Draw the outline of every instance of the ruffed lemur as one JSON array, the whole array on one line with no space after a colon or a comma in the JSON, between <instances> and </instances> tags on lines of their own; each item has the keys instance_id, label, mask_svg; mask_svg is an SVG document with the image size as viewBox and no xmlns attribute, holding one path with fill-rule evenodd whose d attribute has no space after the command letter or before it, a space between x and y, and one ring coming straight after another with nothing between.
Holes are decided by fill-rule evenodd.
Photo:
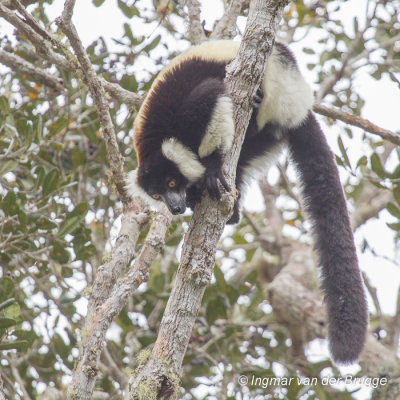
<instances>
[{"instance_id":1,"label":"ruffed lemur","mask_svg":"<svg viewBox=\"0 0 400 400\"><path fill-rule=\"evenodd\" d=\"M295 58L287 47L276 42L265 70L261 88L262 96L254 109L246 134L237 167L236 184L239 194L244 190L245 182L252 178L256 170L265 171L283 148L287 147L300 178L305 210L312 222L314 240L322 273L322 285L327 305L330 349L335 362L348 363L358 359L364 345L368 323L368 312L350 223L345 200L333 156L312 110L313 93L299 72ZM183 213L187 206L193 208L206 188L213 198L220 198L219 184L230 190L222 172L223 157L231 146L235 128L232 113L232 103L224 85L225 67L236 55L240 43L233 41L211 41L191 48L171 61L155 80L136 118L134 128L134 140L138 161L138 168L129 174L127 186L130 195L141 197L155 208L162 200L173 214ZM237 223L240 218L239 198L228 223Z\"/></svg>"}]
</instances>

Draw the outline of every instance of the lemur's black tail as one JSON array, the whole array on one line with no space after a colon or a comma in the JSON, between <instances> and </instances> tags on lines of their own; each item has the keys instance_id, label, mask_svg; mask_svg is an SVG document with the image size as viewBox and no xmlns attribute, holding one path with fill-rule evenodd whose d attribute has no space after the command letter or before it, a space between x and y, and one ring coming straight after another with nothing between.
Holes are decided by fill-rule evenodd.
<instances>
[{"instance_id":1,"label":"lemur's black tail","mask_svg":"<svg viewBox=\"0 0 400 400\"><path fill-rule=\"evenodd\" d=\"M300 127L290 130L288 139L290 152L301 178L305 207L313 226L314 241L322 271L322 287L324 291L328 314L328 329L330 348L333 359L340 363L349 363L357 360L364 346L368 324L368 310L357 259L353 236L345 200L336 165L333 156L315 116L310 112L308 117Z\"/></svg>"}]
</instances>

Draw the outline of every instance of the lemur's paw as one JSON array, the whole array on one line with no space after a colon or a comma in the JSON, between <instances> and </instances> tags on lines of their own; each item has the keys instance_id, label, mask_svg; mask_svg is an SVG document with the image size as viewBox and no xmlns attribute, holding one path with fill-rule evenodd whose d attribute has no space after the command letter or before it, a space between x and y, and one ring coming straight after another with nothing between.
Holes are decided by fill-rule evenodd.
<instances>
[{"instance_id":1,"label":"lemur's paw","mask_svg":"<svg viewBox=\"0 0 400 400\"><path fill-rule=\"evenodd\" d=\"M258 109L260 107L264 96L263 95L261 88L258 88L258 89L254 97L253 102L253 108Z\"/></svg>"},{"instance_id":2,"label":"lemur's paw","mask_svg":"<svg viewBox=\"0 0 400 400\"><path fill-rule=\"evenodd\" d=\"M220 190L218 186L218 181L219 181L226 191L230 193L231 189L224 176L221 170L220 169L217 173L211 174L207 174L207 170L203 177L204 186L206 187L209 193L210 197L216 200L220 200L221 196L221 194Z\"/></svg>"}]
</instances>

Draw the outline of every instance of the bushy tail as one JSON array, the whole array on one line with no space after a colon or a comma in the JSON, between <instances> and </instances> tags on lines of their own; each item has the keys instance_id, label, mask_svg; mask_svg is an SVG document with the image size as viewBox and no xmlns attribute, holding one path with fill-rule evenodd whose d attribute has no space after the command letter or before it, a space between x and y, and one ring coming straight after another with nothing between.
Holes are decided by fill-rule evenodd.
<instances>
[{"instance_id":1,"label":"bushy tail","mask_svg":"<svg viewBox=\"0 0 400 400\"><path fill-rule=\"evenodd\" d=\"M368 324L368 310L357 259L353 236L342 187L340 182L336 165L333 156L315 116L310 112L309 116L300 127L290 130L288 139L290 152L301 178L302 188L306 210L312 221L315 246L319 256L319 261L322 271L322 287L324 291L328 314L328 329L330 349L333 359L339 363L350 363L357 360L364 346Z\"/></svg>"}]
</instances>

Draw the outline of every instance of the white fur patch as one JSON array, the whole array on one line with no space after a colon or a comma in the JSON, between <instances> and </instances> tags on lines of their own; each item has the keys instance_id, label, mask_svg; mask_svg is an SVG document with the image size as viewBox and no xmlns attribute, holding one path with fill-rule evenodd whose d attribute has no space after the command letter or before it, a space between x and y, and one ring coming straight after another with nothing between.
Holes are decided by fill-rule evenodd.
<instances>
[{"instance_id":1,"label":"white fur patch","mask_svg":"<svg viewBox=\"0 0 400 400\"><path fill-rule=\"evenodd\" d=\"M209 123L207 127L199 147L198 152L201 159L211 154L216 148L221 149L224 155L231 147L235 130L233 118L233 106L230 98L226 96L218 98Z\"/></svg>"},{"instance_id":2,"label":"white fur patch","mask_svg":"<svg viewBox=\"0 0 400 400\"><path fill-rule=\"evenodd\" d=\"M263 99L260 106L257 117L257 125L260 130L267 122L274 122L286 127L291 128L298 127L307 116L309 111L312 107L314 102L313 93L311 89L297 69L291 68L280 63L276 48L274 48L266 68L262 85Z\"/></svg>"},{"instance_id":3,"label":"white fur patch","mask_svg":"<svg viewBox=\"0 0 400 400\"><path fill-rule=\"evenodd\" d=\"M243 175L242 175L244 183L248 185L250 184L252 180L257 180L266 175L269 169L272 165L276 164L278 158L285 146L284 142L282 140L281 142L269 149L262 155L256 158L252 159L248 165L243 169Z\"/></svg>"},{"instance_id":4,"label":"white fur patch","mask_svg":"<svg viewBox=\"0 0 400 400\"><path fill-rule=\"evenodd\" d=\"M181 172L190 183L193 183L200 179L200 177L205 173L205 168L200 162L196 154L183 144L175 138L165 139L162 145L162 152L166 158L175 163L180 172Z\"/></svg>"},{"instance_id":5,"label":"white fur patch","mask_svg":"<svg viewBox=\"0 0 400 400\"><path fill-rule=\"evenodd\" d=\"M137 170L131 170L128 174L126 181L126 188L129 195L133 198L138 197L152 209L159 211L162 206L162 202L154 199L144 191L142 187L138 184L137 179Z\"/></svg>"}]
</instances>

